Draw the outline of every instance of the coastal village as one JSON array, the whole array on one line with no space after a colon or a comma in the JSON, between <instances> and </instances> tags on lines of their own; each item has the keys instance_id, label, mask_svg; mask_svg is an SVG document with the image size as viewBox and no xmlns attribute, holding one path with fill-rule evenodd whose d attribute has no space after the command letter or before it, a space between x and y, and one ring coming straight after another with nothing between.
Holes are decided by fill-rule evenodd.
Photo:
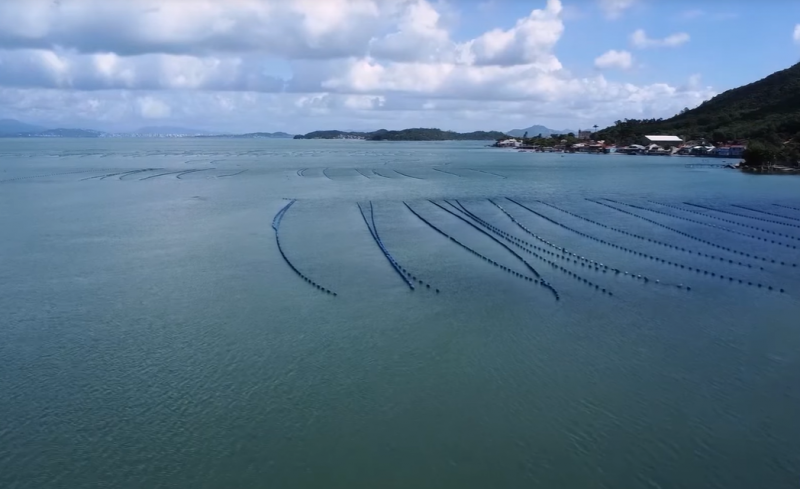
<instances>
[{"instance_id":1,"label":"coastal village","mask_svg":"<svg viewBox=\"0 0 800 489\"><path fill-rule=\"evenodd\" d=\"M673 135L645 135L646 144L633 144L626 146L620 146L601 140L592 140L592 131L579 131L577 137L573 134L561 135L555 134L548 138L521 138L511 137L496 141L495 147L516 149L523 152L589 153L594 154L614 154L660 156L693 156L727 158L742 158L747 145L738 142L734 142L716 145L704 140L696 140L684 141L681 137ZM542 144L543 139L550 139Z\"/></svg>"}]
</instances>

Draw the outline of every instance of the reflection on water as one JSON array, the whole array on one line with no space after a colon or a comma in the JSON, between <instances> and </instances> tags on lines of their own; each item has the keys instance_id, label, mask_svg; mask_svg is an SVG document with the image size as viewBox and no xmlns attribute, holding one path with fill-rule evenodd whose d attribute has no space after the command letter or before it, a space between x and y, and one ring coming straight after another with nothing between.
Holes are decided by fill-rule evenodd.
<instances>
[{"instance_id":1,"label":"reflection on water","mask_svg":"<svg viewBox=\"0 0 800 489\"><path fill-rule=\"evenodd\" d=\"M478 487L795 487L800 465L800 425L795 414L800 395L800 336L798 329L800 213L794 177L744 175L701 159L518 153L487 148L478 143L373 143L361 141L101 140L6 140L0 154L0 402L0 487Z\"/></svg>"}]
</instances>

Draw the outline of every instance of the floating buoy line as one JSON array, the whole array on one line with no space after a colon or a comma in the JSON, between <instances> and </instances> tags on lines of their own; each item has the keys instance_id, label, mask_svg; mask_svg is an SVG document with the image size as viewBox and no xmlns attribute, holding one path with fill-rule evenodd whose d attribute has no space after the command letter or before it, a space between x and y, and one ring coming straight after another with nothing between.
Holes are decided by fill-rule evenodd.
<instances>
[{"instance_id":1,"label":"floating buoy line","mask_svg":"<svg viewBox=\"0 0 800 489\"><path fill-rule=\"evenodd\" d=\"M215 177L218 178L230 177L238 175L248 171L248 169L245 169L238 172L233 173L229 174L219 175Z\"/></svg>"},{"instance_id":2,"label":"floating buoy line","mask_svg":"<svg viewBox=\"0 0 800 489\"><path fill-rule=\"evenodd\" d=\"M333 180L327 173L328 168L324 168L322 171L323 175L330 180Z\"/></svg>"},{"instance_id":3,"label":"floating buoy line","mask_svg":"<svg viewBox=\"0 0 800 489\"><path fill-rule=\"evenodd\" d=\"M745 284L749 286L755 286L759 288L766 288L769 290L775 290L776 288L770 285L765 285L758 283L720 274L706 270L674 262L624 247L587 234L556 221L510 198L506 197L506 199L512 202L538 216L558 226L582 236L593 241L601 243L623 251L629 252L637 256L654 260L660 263L671 265L683 269L701 274L706 275L733 283ZM677 288L685 288L681 283ZM783 293L784 289L780 288L780 292Z\"/></svg>"},{"instance_id":4,"label":"floating buoy line","mask_svg":"<svg viewBox=\"0 0 800 489\"><path fill-rule=\"evenodd\" d=\"M794 224L781 222L769 219L756 217L732 212L720 209L708 207L703 205L688 203L690 202L684 202L685 205L701 208L707 210L726 214L749 219L757 220L765 222L797 228L800 228L800 225L796 225Z\"/></svg>"},{"instance_id":5,"label":"floating buoy line","mask_svg":"<svg viewBox=\"0 0 800 489\"><path fill-rule=\"evenodd\" d=\"M405 177L415 179L424 180L424 178L413 176L399 171L395 169L392 169L394 172L399 174Z\"/></svg>"},{"instance_id":6,"label":"floating buoy line","mask_svg":"<svg viewBox=\"0 0 800 489\"><path fill-rule=\"evenodd\" d=\"M798 211L800 211L800 208L799 208L788 206L777 204L772 204L772 205L783 208Z\"/></svg>"},{"instance_id":7,"label":"floating buoy line","mask_svg":"<svg viewBox=\"0 0 800 489\"><path fill-rule=\"evenodd\" d=\"M796 246L783 243L767 238L741 232L713 224L695 220L686 217L680 216L657 210L651 209L641 206L619 202L611 199L605 198L604 200L620 205L654 213L681 220L709 227L749 238L765 242L792 249L797 249Z\"/></svg>"},{"instance_id":8,"label":"floating buoy line","mask_svg":"<svg viewBox=\"0 0 800 489\"><path fill-rule=\"evenodd\" d=\"M507 177L505 176L490 172L482 170L472 169L467 169L469 170L486 174L495 176L503 179L507 179Z\"/></svg>"},{"instance_id":9,"label":"floating buoy line","mask_svg":"<svg viewBox=\"0 0 800 489\"><path fill-rule=\"evenodd\" d=\"M17 181L21 180L37 178L45 178L49 177L58 176L77 174L92 172L99 170L97 169L90 169L86 170L67 172L55 173L44 175L38 175L21 177L17 177L1 180L0 179L0 183L7 182Z\"/></svg>"},{"instance_id":10,"label":"floating buoy line","mask_svg":"<svg viewBox=\"0 0 800 489\"><path fill-rule=\"evenodd\" d=\"M208 168L206 169L197 169L185 171L176 175L177 180L178 179L182 179L182 176L188 174L194 173L211 170L215 170L217 168Z\"/></svg>"},{"instance_id":11,"label":"floating buoy line","mask_svg":"<svg viewBox=\"0 0 800 489\"><path fill-rule=\"evenodd\" d=\"M360 213L373 239L376 243L395 271L396 271L411 290L415 290L415 286L411 281L411 277L406 277L405 269L399 265L399 264L393 257L385 247L377 233L377 229L374 223L374 216L372 210L372 205L370 201L371 211L371 216L372 224L371 226L360 203L357 203Z\"/></svg>"},{"instance_id":12,"label":"floating buoy line","mask_svg":"<svg viewBox=\"0 0 800 489\"><path fill-rule=\"evenodd\" d=\"M731 204L731 206L754 212L777 217L789 220L800 221L800 219L795 217L790 217L765 211L752 208L740 205L735 204Z\"/></svg>"},{"instance_id":13,"label":"floating buoy line","mask_svg":"<svg viewBox=\"0 0 800 489\"><path fill-rule=\"evenodd\" d=\"M357 169L353 169L362 176L366 178L371 179L367 174L361 172L361 170Z\"/></svg>"},{"instance_id":14,"label":"floating buoy line","mask_svg":"<svg viewBox=\"0 0 800 489\"><path fill-rule=\"evenodd\" d=\"M539 250L546 254L552 254L549 250L542 249L506 232L494 225L482 219L470 211L457 200L458 208L451 203L446 201L450 205L457 210L459 209L474 220L512 244L517 247L550 265L554 268L583 283L596 290L609 295L613 295L611 292L600 286L562 266L554 261L539 255L530 249L531 248Z\"/></svg>"},{"instance_id":15,"label":"floating buoy line","mask_svg":"<svg viewBox=\"0 0 800 489\"><path fill-rule=\"evenodd\" d=\"M492 265L518 278L534 284L541 285L549 289L555 296L557 301L561 299L558 292L543 280L541 280L521 274L510 269L476 251L452 236L443 231L418 213L407 203L402 202L409 210L413 214L432 229L475 256Z\"/></svg>"},{"instance_id":16,"label":"floating buoy line","mask_svg":"<svg viewBox=\"0 0 800 489\"><path fill-rule=\"evenodd\" d=\"M573 212L543 201L535 201L541 204L572 216L603 228L634 238L653 244L659 245L673 250L695 255L713 260L716 260L721 262L748 268L754 268L751 264L736 262L731 259L727 259L699 251L695 251L634 233L628 231L604 224L586 217L577 214ZM507 197L505 198L516 204L521 206L523 205ZM561 223L556 224L563 226ZM759 270L763 270L762 266Z\"/></svg>"},{"instance_id":17,"label":"floating buoy line","mask_svg":"<svg viewBox=\"0 0 800 489\"><path fill-rule=\"evenodd\" d=\"M717 220L741 227L742 227L758 231L764 233L774 235L785 238L800 241L800 238L778 232L773 231L721 217L704 213L696 210L683 208L675 205L649 200L647 200L648 202L677 210L711 219Z\"/></svg>"},{"instance_id":18,"label":"floating buoy line","mask_svg":"<svg viewBox=\"0 0 800 489\"><path fill-rule=\"evenodd\" d=\"M504 208L491 199L487 199L499 209L514 223L533 238L558 251L560 253L555 253L540 247L530 244L529 245L551 256L577 264L580 262L581 266L587 266L591 269L605 273L609 271L615 272L617 275L622 274L633 279L640 279L647 283L652 282L656 284L668 286L676 286L679 284L671 284L665 283L658 279L650 278L641 274L631 273L622 270L585 257L557 245L536 234L519 221ZM633 253L633 250L628 251ZM655 260L655 257L650 258Z\"/></svg>"},{"instance_id":19,"label":"floating buoy line","mask_svg":"<svg viewBox=\"0 0 800 489\"><path fill-rule=\"evenodd\" d=\"M330 295L337 296L337 294L315 282L298 270L292 263L286 255L282 247L280 240L280 225L288 209L297 201L293 199L282 208L278 212L273 218L272 227L274 229L277 246L280 253L284 260L291 269L305 281L320 291Z\"/></svg>"},{"instance_id":20,"label":"floating buoy line","mask_svg":"<svg viewBox=\"0 0 800 489\"><path fill-rule=\"evenodd\" d=\"M379 173L374 169L372 169L373 174L377 175L384 178L391 179L391 177L388 177L384 175Z\"/></svg>"},{"instance_id":21,"label":"floating buoy line","mask_svg":"<svg viewBox=\"0 0 800 489\"><path fill-rule=\"evenodd\" d=\"M434 171L436 171L442 173L447 174L461 178L463 178L463 176L458 174L443 170L435 168L430 168Z\"/></svg>"},{"instance_id":22,"label":"floating buoy line","mask_svg":"<svg viewBox=\"0 0 800 489\"><path fill-rule=\"evenodd\" d=\"M675 232L685 237L722 250L732 253L768 263L771 260L755 255L739 251L710 241L702 238L697 237L683 231L671 227L650 219L625 210L614 207L603 202L587 199L586 200L632 216L668 230ZM785 262L779 262L785 266L789 266L789 264L785 264ZM795 264L791 264L792 268L796 266ZM770 262L776 263L775 259Z\"/></svg>"}]
</instances>

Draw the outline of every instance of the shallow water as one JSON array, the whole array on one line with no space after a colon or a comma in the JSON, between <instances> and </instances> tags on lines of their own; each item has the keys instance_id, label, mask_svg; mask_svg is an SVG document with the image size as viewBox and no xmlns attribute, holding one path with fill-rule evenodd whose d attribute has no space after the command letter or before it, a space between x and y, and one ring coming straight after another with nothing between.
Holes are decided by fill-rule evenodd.
<instances>
[{"instance_id":1,"label":"shallow water","mask_svg":"<svg viewBox=\"0 0 800 489\"><path fill-rule=\"evenodd\" d=\"M747 175L711 166L723 161L686 158L530 154L486 148L479 143L376 143L355 141L183 140L0 140L0 488L17 488L486 487L717 487L722 488L795 487L800 476L800 334L797 327L800 301L800 202L796 177ZM299 273L337 296L316 289L289 267L278 249L272 218L293 199L278 228L282 250ZM371 235L370 201L380 242L408 277L399 275ZM466 210L502 234L495 234L465 214Z\"/></svg>"}]
</instances>

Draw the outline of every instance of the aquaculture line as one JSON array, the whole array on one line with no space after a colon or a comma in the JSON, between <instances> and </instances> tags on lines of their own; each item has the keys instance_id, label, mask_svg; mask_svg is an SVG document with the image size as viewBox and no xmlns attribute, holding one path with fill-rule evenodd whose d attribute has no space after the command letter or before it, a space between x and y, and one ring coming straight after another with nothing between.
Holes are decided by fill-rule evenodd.
<instances>
[{"instance_id":1,"label":"aquaculture line","mask_svg":"<svg viewBox=\"0 0 800 489\"><path fill-rule=\"evenodd\" d=\"M542 218L552 223L589 239L612 247L624 251L629 252L637 256L654 260L660 263L667 264L700 274L706 275L728 281L732 283L737 282L740 284L746 284L750 286L764 287L764 285L743 280L694 267L681 264L650 255L634 250L629 249L587 234L556 221L512 199L506 197L506 199ZM678 284L677 288L684 288L682 284ZM766 286L769 290L773 290L773 286ZM784 293L784 288L779 290ZM685 287L689 290L692 289Z\"/></svg>"},{"instance_id":2,"label":"aquaculture line","mask_svg":"<svg viewBox=\"0 0 800 489\"><path fill-rule=\"evenodd\" d=\"M749 268L752 268L752 265L719 257L698 251L694 251L675 245L643 236L621 229L610 226L574 213L543 201L535 201L541 204L603 228L634 238L654 244L666 247L670 249L696 255L713 260L717 260L722 262ZM509 198L507 199L519 205L522 205ZM593 239L593 237L586 235ZM556 224L563 226L559 223Z\"/></svg>"},{"instance_id":3,"label":"aquaculture line","mask_svg":"<svg viewBox=\"0 0 800 489\"><path fill-rule=\"evenodd\" d=\"M773 204L774 206L781 207L787 209L798 211L800 211L800 208L799 208L788 206L777 204Z\"/></svg>"},{"instance_id":4,"label":"aquaculture line","mask_svg":"<svg viewBox=\"0 0 800 489\"><path fill-rule=\"evenodd\" d=\"M297 269L287 257L281 245L279 228L282 220L288 210L297 200L292 200L280 210L278 212L273 219L272 226L275 232L276 242L280 253L287 265L299 276L308 283L324 293L337 296L337 294L328 289L321 286L306 276Z\"/></svg>"},{"instance_id":5,"label":"aquaculture line","mask_svg":"<svg viewBox=\"0 0 800 489\"><path fill-rule=\"evenodd\" d=\"M541 282L531 277L518 273L479 253L455 238L451 236L424 218L405 202L403 202L404 204L414 215L431 228L454 243L486 262L491 264L511 274L516 277L526 281L541 285L547 288L553 293L557 300L561 300L557 291L543 280Z\"/></svg>"},{"instance_id":6,"label":"aquaculture line","mask_svg":"<svg viewBox=\"0 0 800 489\"><path fill-rule=\"evenodd\" d=\"M731 204L731 206L754 212L777 217L789 220L800 221L800 219L794 217L790 217L765 211L752 208L740 205Z\"/></svg>"},{"instance_id":7,"label":"aquaculture line","mask_svg":"<svg viewBox=\"0 0 800 489\"><path fill-rule=\"evenodd\" d=\"M469 210L457 200L458 208L449 202L446 202L454 208L463 212L480 224L524 251L528 253L550 265L554 268L584 283L593 288L609 295L614 295L600 286L562 266L552 260L545 258L530 250L532 248L540 250L544 253L555 256L556 255L547 250L542 249L510 234L477 216Z\"/></svg>"},{"instance_id":8,"label":"aquaculture line","mask_svg":"<svg viewBox=\"0 0 800 489\"><path fill-rule=\"evenodd\" d=\"M683 231L671 227L650 219L625 210L614 207L603 202L587 199L586 200L632 216L648 222L657 226L670 230L688 238L702 243L731 253L766 262L770 262L769 259L743 252L724 246L717 244L705 239L697 237ZM776 263L774 259L771 263ZM793 264L792 266L797 266Z\"/></svg>"},{"instance_id":9,"label":"aquaculture line","mask_svg":"<svg viewBox=\"0 0 800 489\"><path fill-rule=\"evenodd\" d=\"M557 250L562 254L554 253L534 245L529 245L543 252L560 259L577 264L581 261L581 266L587 266L597 271L601 270L605 274L609 269L617 274L621 273L634 279L641 279L649 283L649 278L640 274L629 273L602 263L586 258L548 241L534 233L512 215L504 208L492 200L488 200L504 213L513 222L527 233L539 241ZM661 280L655 280L655 283L661 284Z\"/></svg>"},{"instance_id":10,"label":"aquaculture line","mask_svg":"<svg viewBox=\"0 0 800 489\"><path fill-rule=\"evenodd\" d=\"M800 225L796 225L794 224L781 222L769 219L746 215L732 212L720 209L713 208L702 205L689 203L690 202L684 202L685 205L687 205L711 211L722 213L739 217L767 222L775 224L798 228L800 228Z\"/></svg>"},{"instance_id":11,"label":"aquaculture line","mask_svg":"<svg viewBox=\"0 0 800 489\"><path fill-rule=\"evenodd\" d=\"M713 224L695 220L686 217L680 216L657 210L651 209L641 206L619 202L611 199L606 198L605 200L615 204L662 215L673 218L709 227L749 238L789 248L796 249L796 246L783 243L772 240L771 239L745 233Z\"/></svg>"},{"instance_id":12,"label":"aquaculture line","mask_svg":"<svg viewBox=\"0 0 800 489\"><path fill-rule=\"evenodd\" d=\"M725 222L734 225L758 231L764 233L774 235L788 239L800 241L800 238L793 236L761 228L729 219L704 213L696 210L683 208L675 205L649 200L646 202L663 206L684 212L689 213L708 218Z\"/></svg>"},{"instance_id":13,"label":"aquaculture line","mask_svg":"<svg viewBox=\"0 0 800 489\"><path fill-rule=\"evenodd\" d=\"M411 290L415 290L414 284L406 276L402 268L392 256L386 248L377 234L377 228L373 229L374 223L374 216L372 222L373 222L372 227L368 220L360 203L356 203L364 221L370 233L374 240L394 269L409 287Z\"/></svg>"}]
</instances>

